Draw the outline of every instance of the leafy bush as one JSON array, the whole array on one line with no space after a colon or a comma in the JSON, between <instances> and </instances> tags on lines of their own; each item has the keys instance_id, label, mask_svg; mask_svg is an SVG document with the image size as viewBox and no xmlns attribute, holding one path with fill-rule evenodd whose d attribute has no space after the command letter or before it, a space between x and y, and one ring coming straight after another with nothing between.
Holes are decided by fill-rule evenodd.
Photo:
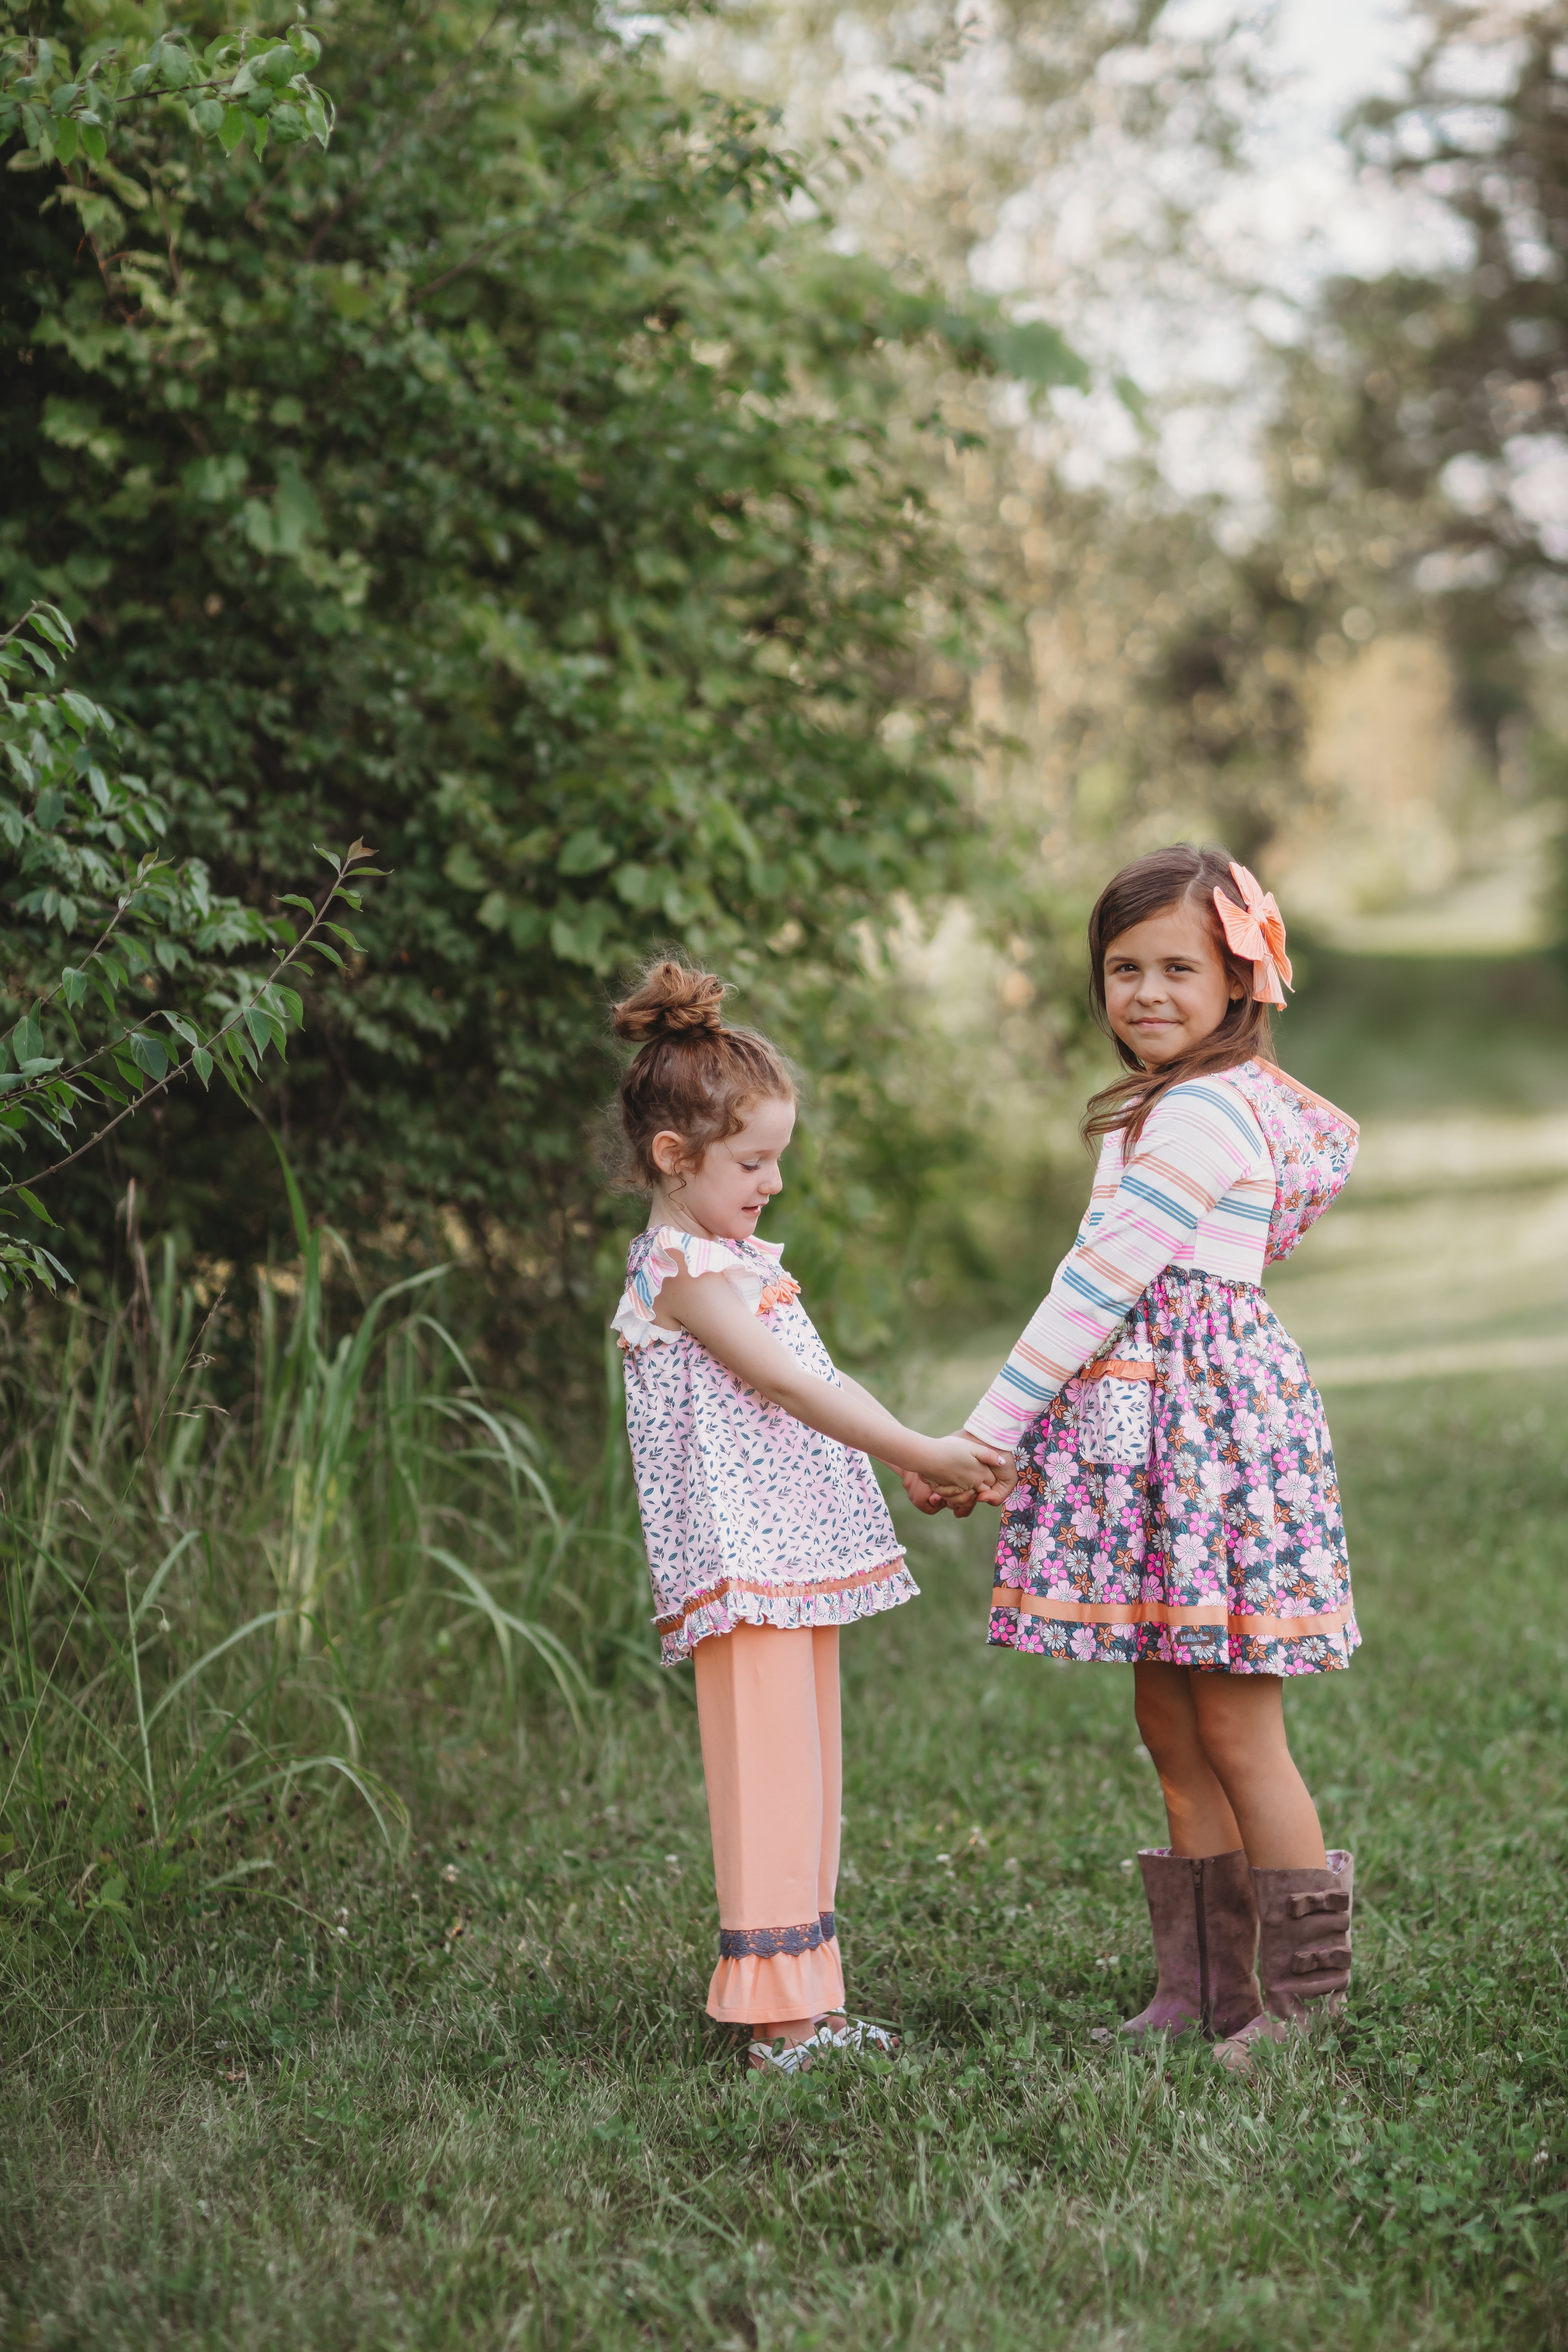
<instances>
[{"instance_id":1,"label":"leafy bush","mask_svg":"<svg viewBox=\"0 0 1568 2352\"><path fill-rule=\"evenodd\" d=\"M114 719L72 687L52 689L57 660L76 643L63 614L45 604L0 635L0 740L9 769L0 791L0 829L14 871L0 889L0 1172L30 1147L49 1163L0 1183L0 1301L31 1283L71 1278L37 1231L55 1222L36 1188L79 1161L178 1079L193 1075L205 1088L217 1069L243 1104L269 1049L281 1055L303 1013L294 982L310 977L307 950L339 965L358 942L328 909L361 903L343 877L371 874L363 843L329 860L335 877L317 905L293 893L283 900L308 918L302 930L213 892L204 863L164 857L158 844L168 817L142 776L120 770L113 758ZM234 961L247 949L264 950L269 967L260 973Z\"/></svg>"},{"instance_id":2,"label":"leafy bush","mask_svg":"<svg viewBox=\"0 0 1568 2352\"><path fill-rule=\"evenodd\" d=\"M584 1115L606 1087L605 985L637 951L675 938L721 961L790 1032L800 985L829 1003L860 977L865 925L948 872L958 816L942 766L967 698L928 692L917 649L950 625L958 582L921 498L918 438L898 423L900 344L935 337L960 363L1074 377L1080 365L1047 328L1018 334L837 252L766 120L742 107L672 103L642 49L591 8L454 7L405 19L367 4L334 15L330 69L343 109L334 141L274 175L248 142L225 159L166 110L140 118L112 183L73 162L68 212L26 174L4 176L5 306L28 352L0 406L19 492L0 534L0 570L14 597L53 596L82 626L86 685L141 729L183 843L249 904L291 880L296 843L329 831L370 838L394 872L364 926L366 958L310 996L318 1056L295 1067L277 1108L326 1213L395 1255L427 1248L436 1211L456 1207L492 1288L526 1299L534 1361L559 1379L563 1296L574 1326L605 1216L583 1150ZM279 1195L253 1124L171 1112L158 1162L133 1139L113 1173L155 1182L158 1214L224 1255L261 1255ZM855 1024L840 1014L826 1060L856 1063ZM78 266L84 221L103 267Z\"/></svg>"}]
</instances>

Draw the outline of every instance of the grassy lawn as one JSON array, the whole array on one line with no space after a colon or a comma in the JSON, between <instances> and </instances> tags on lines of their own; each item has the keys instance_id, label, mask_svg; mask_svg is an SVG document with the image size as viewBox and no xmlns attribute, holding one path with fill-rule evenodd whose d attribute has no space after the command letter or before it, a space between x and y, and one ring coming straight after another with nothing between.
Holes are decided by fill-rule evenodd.
<instances>
[{"instance_id":1,"label":"grassy lawn","mask_svg":"<svg viewBox=\"0 0 1568 2352\"><path fill-rule=\"evenodd\" d=\"M289 1885L100 1912L72 1956L23 1916L5 1927L0 2189L0 2343L7 2347L1543 2347L1568 2343L1568 1936L1563 1913L1568 1550L1562 1382L1503 1379L1333 1396L1366 1643L1352 1673L1293 1693L1293 1731L1331 1838L1358 1855L1357 1979L1346 2018L1238 2083L1184 2048L1138 2054L1095 2037L1141 2001L1151 1976L1132 1853L1162 1829L1152 1773L1131 1727L1130 1678L986 1653L983 1547L948 1521L913 1531L924 1601L845 1639L849 1698L844 1940L856 2004L902 2024L909 2053L893 2066L837 2063L791 2087L748 2079L700 2009L714 1935L694 1717L682 1677L576 1732L469 1712L436 1740L428 1709L386 1727L380 1758L410 1799L416 1844L400 1873L368 1839L346 1793L232 1824L233 1854L286 1854Z\"/></svg>"}]
</instances>

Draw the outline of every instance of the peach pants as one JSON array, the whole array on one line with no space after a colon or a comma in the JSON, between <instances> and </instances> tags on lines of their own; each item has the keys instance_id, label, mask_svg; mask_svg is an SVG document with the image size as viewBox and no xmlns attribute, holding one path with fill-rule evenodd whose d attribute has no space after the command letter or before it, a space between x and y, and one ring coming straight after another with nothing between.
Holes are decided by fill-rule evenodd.
<instances>
[{"instance_id":1,"label":"peach pants","mask_svg":"<svg viewBox=\"0 0 1568 2352\"><path fill-rule=\"evenodd\" d=\"M838 1864L842 1783L837 1628L784 1631L742 1624L729 1634L699 1641L693 1653L701 1749L710 1822L721 1928L721 1958L709 1988L707 2013L722 2021L756 2026L817 2015L843 2006L844 1983L833 1914Z\"/></svg>"}]
</instances>

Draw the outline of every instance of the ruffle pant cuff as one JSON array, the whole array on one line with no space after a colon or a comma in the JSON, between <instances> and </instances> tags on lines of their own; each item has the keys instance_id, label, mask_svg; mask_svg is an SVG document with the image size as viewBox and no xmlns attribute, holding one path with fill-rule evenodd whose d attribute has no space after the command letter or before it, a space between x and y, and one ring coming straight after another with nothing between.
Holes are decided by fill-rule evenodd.
<instances>
[{"instance_id":1,"label":"ruffle pant cuff","mask_svg":"<svg viewBox=\"0 0 1568 2352\"><path fill-rule=\"evenodd\" d=\"M710 1981L706 2006L708 2014L721 2022L750 2026L839 2011L844 2007L845 1985L837 1939L835 1936L805 1953L721 1958Z\"/></svg>"}]
</instances>

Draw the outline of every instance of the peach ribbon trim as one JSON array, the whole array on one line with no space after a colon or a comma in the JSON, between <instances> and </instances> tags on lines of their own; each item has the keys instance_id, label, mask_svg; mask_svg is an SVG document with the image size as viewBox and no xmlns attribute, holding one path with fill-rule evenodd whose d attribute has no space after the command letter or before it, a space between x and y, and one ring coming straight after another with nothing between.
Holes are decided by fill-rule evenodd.
<instances>
[{"instance_id":1,"label":"peach ribbon trim","mask_svg":"<svg viewBox=\"0 0 1568 2352\"><path fill-rule=\"evenodd\" d=\"M843 1578L800 1583L785 1583L728 1577L689 1597L676 1614L655 1621L656 1629L661 1635L678 1629L694 1612L733 1591L792 1600L860 1590L891 1578L905 1568L902 1552L889 1560Z\"/></svg>"},{"instance_id":2,"label":"peach ribbon trim","mask_svg":"<svg viewBox=\"0 0 1568 2352\"><path fill-rule=\"evenodd\" d=\"M1349 1604L1318 1614L1291 1617L1231 1612L1224 1602L1178 1606L1156 1601L1088 1603L1059 1596L1041 1596L998 1585L993 1589L992 1607L1077 1623L1096 1624L1153 1624L1175 1627L1223 1627L1244 1633L1294 1638L1342 1631L1351 1615Z\"/></svg>"},{"instance_id":3,"label":"peach ribbon trim","mask_svg":"<svg viewBox=\"0 0 1568 2352\"><path fill-rule=\"evenodd\" d=\"M720 1960L712 1975L707 1999L707 2013L721 2022L746 2025L843 2009L846 1990L837 1937L805 1955L747 1956Z\"/></svg>"},{"instance_id":4,"label":"peach ribbon trim","mask_svg":"<svg viewBox=\"0 0 1568 2352\"><path fill-rule=\"evenodd\" d=\"M1089 1364L1072 1377L1080 1383L1111 1378L1152 1383L1156 1378L1153 1364L1146 1360L1110 1359Z\"/></svg>"}]
</instances>

